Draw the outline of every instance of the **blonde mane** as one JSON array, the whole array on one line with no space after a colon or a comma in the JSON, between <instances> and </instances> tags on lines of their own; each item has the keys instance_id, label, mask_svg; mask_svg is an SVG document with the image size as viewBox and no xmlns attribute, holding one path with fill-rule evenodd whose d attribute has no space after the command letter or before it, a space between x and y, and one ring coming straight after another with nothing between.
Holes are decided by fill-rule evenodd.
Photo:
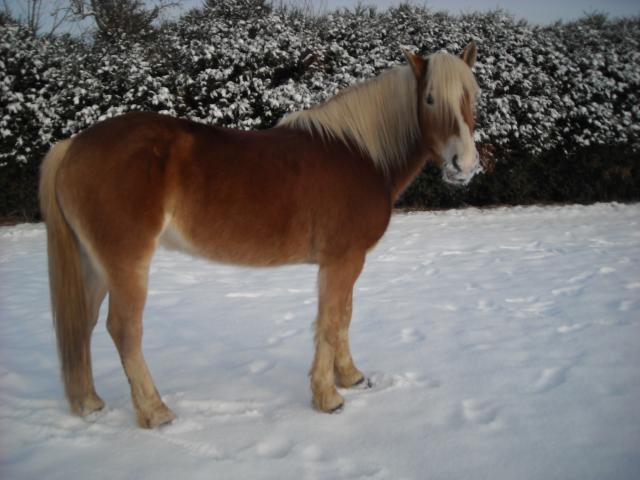
<instances>
[{"instance_id":1,"label":"blonde mane","mask_svg":"<svg viewBox=\"0 0 640 480\"><path fill-rule=\"evenodd\" d=\"M411 69L407 66L393 68L370 80L350 87L327 101L308 110L291 113L280 121L279 126L298 128L317 134L326 139L336 139L348 145L354 145L364 154L370 157L375 165L383 171L388 172L391 166L402 162L406 159L420 134L417 111L417 83Z\"/></svg>"},{"instance_id":2,"label":"blonde mane","mask_svg":"<svg viewBox=\"0 0 640 480\"><path fill-rule=\"evenodd\" d=\"M387 174L392 167L404 164L421 135L418 117L417 82L410 66L400 66L393 68L370 80L349 87L334 97L308 110L294 112L284 117L279 123L279 127L299 128L320 136L324 139L334 139L355 147L371 158L375 166ZM470 69L457 57L443 52L430 55L427 82L427 92L433 95L440 118L447 123L455 120L463 93L468 91L472 106L478 88Z\"/></svg>"}]
</instances>

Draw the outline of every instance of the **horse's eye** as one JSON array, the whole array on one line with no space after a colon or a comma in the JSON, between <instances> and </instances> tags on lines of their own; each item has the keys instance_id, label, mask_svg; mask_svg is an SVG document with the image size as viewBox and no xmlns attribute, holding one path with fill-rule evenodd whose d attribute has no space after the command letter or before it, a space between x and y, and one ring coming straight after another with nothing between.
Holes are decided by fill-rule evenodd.
<instances>
[{"instance_id":1,"label":"horse's eye","mask_svg":"<svg viewBox=\"0 0 640 480\"><path fill-rule=\"evenodd\" d=\"M427 97L426 101L428 105L432 105L434 104L434 100L431 94L430 93Z\"/></svg>"}]
</instances>

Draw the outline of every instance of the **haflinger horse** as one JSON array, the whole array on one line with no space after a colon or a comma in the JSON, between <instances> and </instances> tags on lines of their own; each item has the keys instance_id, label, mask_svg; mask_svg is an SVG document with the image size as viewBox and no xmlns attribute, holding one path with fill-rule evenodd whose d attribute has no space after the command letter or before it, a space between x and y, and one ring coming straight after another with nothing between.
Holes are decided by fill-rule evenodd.
<instances>
[{"instance_id":1,"label":"haflinger horse","mask_svg":"<svg viewBox=\"0 0 640 480\"><path fill-rule=\"evenodd\" d=\"M107 329L117 347L130 387L139 426L152 428L176 418L157 392L141 350L143 311L147 293L149 268L155 249L161 245L224 263L259 267L309 262L318 265L319 304L315 328L315 355L310 373L313 406L321 412L335 412L345 402L335 387L350 388L366 380L351 358L348 335L352 312L352 288L364 265L366 254L386 231L395 200L429 160L441 165L445 181L464 185L479 169L479 157L473 140L475 100L478 89L472 70L477 48L472 42L457 56L442 52L425 57L405 51L408 62L352 87L311 109L290 114L271 130L248 131L220 128L155 113L131 113L105 120L54 146L43 160L40 183L41 210L46 221L51 301L63 382L72 412L85 416L105 406L95 390L91 364L90 341L104 297L109 293Z\"/></svg>"}]
</instances>

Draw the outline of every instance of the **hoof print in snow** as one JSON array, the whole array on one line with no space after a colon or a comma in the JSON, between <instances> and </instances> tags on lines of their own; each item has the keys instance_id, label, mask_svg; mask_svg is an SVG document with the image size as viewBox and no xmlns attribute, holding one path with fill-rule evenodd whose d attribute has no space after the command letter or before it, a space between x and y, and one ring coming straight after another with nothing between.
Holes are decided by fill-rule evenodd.
<instances>
[{"instance_id":1,"label":"hoof print in snow","mask_svg":"<svg viewBox=\"0 0 640 480\"><path fill-rule=\"evenodd\" d=\"M477 425L488 425L496 421L499 411L498 407L489 402L484 402L473 399L467 399L462 402L463 415L466 420Z\"/></svg>"},{"instance_id":2,"label":"hoof print in snow","mask_svg":"<svg viewBox=\"0 0 640 480\"><path fill-rule=\"evenodd\" d=\"M543 393L553 389L563 384L566 379L567 369L553 367L555 368L548 368L543 370L534 384L532 385L531 390L534 393Z\"/></svg>"}]
</instances>

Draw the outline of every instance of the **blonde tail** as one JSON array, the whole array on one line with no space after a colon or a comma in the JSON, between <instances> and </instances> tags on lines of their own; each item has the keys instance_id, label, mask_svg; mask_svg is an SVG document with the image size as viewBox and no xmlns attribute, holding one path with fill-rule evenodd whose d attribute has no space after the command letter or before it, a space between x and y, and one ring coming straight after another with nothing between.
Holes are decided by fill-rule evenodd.
<instances>
[{"instance_id":1,"label":"blonde tail","mask_svg":"<svg viewBox=\"0 0 640 480\"><path fill-rule=\"evenodd\" d=\"M56 189L56 179L58 170L65 157L72 140L65 140L54 145L42 163L39 190L41 212L46 222L51 305L63 380L67 397L74 413L85 414L88 407L94 410L87 403L95 393L91 371L90 346L91 327L90 323L87 293L83 275L83 268L78 241L65 218L58 201Z\"/></svg>"}]
</instances>

